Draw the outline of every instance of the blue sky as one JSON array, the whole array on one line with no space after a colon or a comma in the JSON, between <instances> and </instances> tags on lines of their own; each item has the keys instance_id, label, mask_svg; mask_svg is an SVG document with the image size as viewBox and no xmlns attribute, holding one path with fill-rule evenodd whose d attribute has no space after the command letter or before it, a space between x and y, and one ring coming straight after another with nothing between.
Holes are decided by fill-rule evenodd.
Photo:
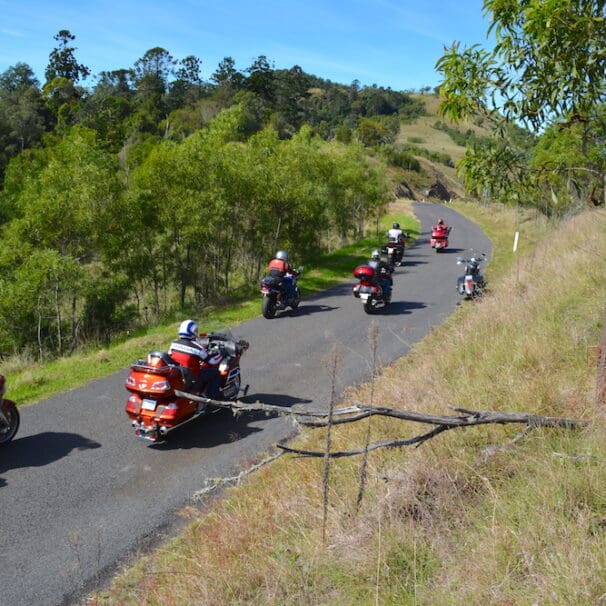
<instances>
[{"instance_id":1,"label":"blue sky","mask_svg":"<svg viewBox=\"0 0 606 606\"><path fill-rule=\"evenodd\" d=\"M202 61L202 78L207 81L223 57L232 56L239 70L246 70L259 55L265 55L277 69L299 65L304 71L336 82L348 84L357 79L363 85L375 84L398 90L413 90L439 84L440 78L433 67L446 46L456 40L467 46L476 43L487 45L486 35L488 24L482 14L482 0L308 0L164 0L0 0L0 73L19 62L27 63L42 83L50 52L56 45L53 35L65 28L75 35L76 60L91 69L91 76L83 84L91 86L98 72L130 67L151 48L163 47L177 60L192 54Z\"/></svg>"}]
</instances>

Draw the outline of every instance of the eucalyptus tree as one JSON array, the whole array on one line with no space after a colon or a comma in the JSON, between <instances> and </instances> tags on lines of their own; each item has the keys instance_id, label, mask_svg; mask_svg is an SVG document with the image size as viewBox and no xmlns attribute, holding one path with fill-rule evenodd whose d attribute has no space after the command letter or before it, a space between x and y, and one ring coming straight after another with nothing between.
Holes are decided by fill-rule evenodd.
<instances>
[{"instance_id":1,"label":"eucalyptus tree","mask_svg":"<svg viewBox=\"0 0 606 606\"><path fill-rule=\"evenodd\" d=\"M465 49L456 41L437 62L436 68L445 76L439 91L443 98L441 113L455 120L471 119L479 114L493 119L495 131L502 139L502 143L484 148L476 145L461 168L473 180L473 170L480 173L485 191L505 200L522 200L528 190L541 191L540 180L554 165L528 171L528 154L521 154L508 143L508 124L521 124L540 135L554 123L580 136L583 146L601 121L599 109L606 99L606 54L603 49L606 38L606 16L604 0L483 0L484 11L491 21L488 33L495 35L495 44L491 51L475 45ZM587 175L593 171L594 179L603 184L606 171L605 159L595 168L586 157L577 172ZM572 127L580 124L586 126L578 130ZM570 176L573 171L567 166L565 170Z\"/></svg>"},{"instance_id":2,"label":"eucalyptus tree","mask_svg":"<svg viewBox=\"0 0 606 606\"><path fill-rule=\"evenodd\" d=\"M177 62L175 74L175 79L170 82L169 87L169 107L172 109L180 108L188 104L192 104L199 100L205 92L204 85L201 75L201 67L202 63L200 59L192 54Z\"/></svg>"},{"instance_id":3,"label":"eucalyptus tree","mask_svg":"<svg viewBox=\"0 0 606 606\"><path fill-rule=\"evenodd\" d=\"M6 224L2 234L2 248L0 252L0 266L7 280L12 281L16 290L35 252L40 266L52 269L53 315L40 314L41 329L46 335L56 334L54 349L61 354L68 343L70 347L77 341L82 307L86 303L82 277L97 260L100 242L111 234L110 225L100 221L109 202L119 194L120 187L116 177L115 160L99 148L93 132L76 126L64 137L36 153L36 157L26 165L18 157L14 160L15 168L19 167L27 173L21 178L12 178L12 162L7 175L10 187L6 195L10 197L13 208L11 220ZM38 289L34 297L47 311L50 299L43 292L50 287L47 282L37 280ZM16 327L23 320L15 317Z\"/></svg>"},{"instance_id":4,"label":"eucalyptus tree","mask_svg":"<svg viewBox=\"0 0 606 606\"><path fill-rule=\"evenodd\" d=\"M22 63L17 63L0 74L0 182L8 161L18 153L39 143L43 134L47 129L50 123L50 117L42 99L39 83L29 65Z\"/></svg>"},{"instance_id":5,"label":"eucalyptus tree","mask_svg":"<svg viewBox=\"0 0 606 606\"><path fill-rule=\"evenodd\" d=\"M143 56L135 62L134 69L135 100L137 108L137 113L134 123L138 130L156 132L160 121L167 118L168 113L167 94L170 81L174 74L175 66L175 61L172 55L165 49L161 47L155 47L145 52Z\"/></svg>"},{"instance_id":6,"label":"eucalyptus tree","mask_svg":"<svg viewBox=\"0 0 606 606\"><path fill-rule=\"evenodd\" d=\"M242 89L245 78L244 74L236 68L235 60L229 56L225 56L219 63L216 69L209 79L215 84L214 97L224 106L228 106L236 93Z\"/></svg>"},{"instance_id":7,"label":"eucalyptus tree","mask_svg":"<svg viewBox=\"0 0 606 606\"><path fill-rule=\"evenodd\" d=\"M345 145L335 142L326 149L331 161L331 171L326 177L328 186L329 204L328 203L330 229L338 234L343 241L363 237L368 222L375 220L385 212L387 204L392 198L386 180L386 167L377 160L370 160L362 144L357 142Z\"/></svg>"}]
</instances>

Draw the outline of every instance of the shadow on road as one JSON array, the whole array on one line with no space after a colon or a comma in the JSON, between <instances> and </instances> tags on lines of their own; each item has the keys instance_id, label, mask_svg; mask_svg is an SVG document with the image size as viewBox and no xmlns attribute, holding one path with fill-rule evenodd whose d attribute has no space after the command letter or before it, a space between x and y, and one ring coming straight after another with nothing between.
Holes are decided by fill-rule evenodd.
<instances>
[{"instance_id":1,"label":"shadow on road","mask_svg":"<svg viewBox=\"0 0 606 606\"><path fill-rule=\"evenodd\" d=\"M2 449L0 461L0 473L19 468L40 467L50 464L68 455L73 450L82 450L99 448L101 444L78 434L62 432L45 432L34 435L16 439ZM7 483L0 477L0 487Z\"/></svg>"},{"instance_id":2,"label":"shadow on road","mask_svg":"<svg viewBox=\"0 0 606 606\"><path fill-rule=\"evenodd\" d=\"M421 309L426 307L425 303L410 301L396 301L392 300L391 304L386 308L381 309L376 313L382 313L386 315L393 315L408 314L412 313L416 309Z\"/></svg>"},{"instance_id":3,"label":"shadow on road","mask_svg":"<svg viewBox=\"0 0 606 606\"><path fill-rule=\"evenodd\" d=\"M461 248L447 247L446 249L442 249L438 254L442 255L453 254L458 253L459 254L465 251L466 249Z\"/></svg>"},{"instance_id":4,"label":"shadow on road","mask_svg":"<svg viewBox=\"0 0 606 606\"><path fill-rule=\"evenodd\" d=\"M167 441L156 444L149 444L156 450L166 450L200 448L209 448L236 441L263 430L258 427L251 427L250 424L266 421L279 415L265 412L248 412L240 413L236 416L228 409L220 409L196 420L170 433ZM267 404L278 405L288 408L296 404L310 403L311 400L276 394L255 393L244 397L239 400L246 403L260 402Z\"/></svg>"},{"instance_id":5,"label":"shadow on road","mask_svg":"<svg viewBox=\"0 0 606 606\"><path fill-rule=\"evenodd\" d=\"M268 404L276 406L281 406L285 408L291 407L297 404L302 404L311 403L312 400L294 397L281 394L256 393L254 394L250 394L244 397L240 398L240 402L249 403L259 402L264 404Z\"/></svg>"},{"instance_id":6,"label":"shadow on road","mask_svg":"<svg viewBox=\"0 0 606 606\"><path fill-rule=\"evenodd\" d=\"M297 317L311 314L339 309L339 307L332 306L326 305L311 305L303 303L299 308L295 310L289 309L288 311L280 313L277 317L283 316L287 317L292 316L297 316Z\"/></svg>"}]
</instances>

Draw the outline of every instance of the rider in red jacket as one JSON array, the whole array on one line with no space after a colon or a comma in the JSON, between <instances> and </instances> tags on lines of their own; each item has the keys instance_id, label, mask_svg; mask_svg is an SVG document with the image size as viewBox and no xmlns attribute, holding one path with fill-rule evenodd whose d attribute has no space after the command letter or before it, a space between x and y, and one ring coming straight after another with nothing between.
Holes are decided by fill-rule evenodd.
<instances>
[{"instance_id":1,"label":"rider in red jacket","mask_svg":"<svg viewBox=\"0 0 606 606\"><path fill-rule=\"evenodd\" d=\"M273 277L280 279L285 286L289 298L294 297L294 281L287 274L295 277L299 275L299 272L288 263L288 256L286 252L281 250L276 253L275 258L271 260L268 266L268 273Z\"/></svg>"}]
</instances>

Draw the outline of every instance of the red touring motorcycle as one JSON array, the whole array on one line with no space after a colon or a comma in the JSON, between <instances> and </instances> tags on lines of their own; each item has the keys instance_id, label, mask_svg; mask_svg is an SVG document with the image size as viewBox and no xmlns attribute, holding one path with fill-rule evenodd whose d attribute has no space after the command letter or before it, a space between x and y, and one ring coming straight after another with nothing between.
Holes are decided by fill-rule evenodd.
<instances>
[{"instance_id":1,"label":"red touring motorcycle","mask_svg":"<svg viewBox=\"0 0 606 606\"><path fill-rule=\"evenodd\" d=\"M131 365L125 386L130 393L125 409L137 436L155 442L165 440L169 432L208 412L206 403L196 402L184 396L178 396L174 391L187 392L191 382L190 371L174 361L167 352L151 351L145 360L139 360ZM200 342L211 352L222 352L223 358L218 366L221 377L221 393L224 400L235 400L241 391L245 392L247 388L241 390L240 358L250 345L247 341L234 339L229 330L200 335Z\"/></svg>"},{"instance_id":2,"label":"red touring motorcycle","mask_svg":"<svg viewBox=\"0 0 606 606\"><path fill-rule=\"evenodd\" d=\"M448 246L448 238L451 228L449 227L439 228L438 226L434 226L432 230L430 242L431 247L437 252L444 249Z\"/></svg>"},{"instance_id":3,"label":"red touring motorcycle","mask_svg":"<svg viewBox=\"0 0 606 606\"><path fill-rule=\"evenodd\" d=\"M4 394L6 390L6 381L4 376L0 374L0 446L7 444L13 439L17 432L20 424L20 417L18 409L16 405L13 401L4 398Z\"/></svg>"},{"instance_id":4,"label":"red touring motorcycle","mask_svg":"<svg viewBox=\"0 0 606 606\"><path fill-rule=\"evenodd\" d=\"M365 312L370 314L379 309L390 304L390 294L385 292L380 283L380 277L376 275L375 270L369 265L360 265L355 268L353 272L354 276L360 281L353 286L353 293L355 297L361 299L363 303Z\"/></svg>"}]
</instances>

